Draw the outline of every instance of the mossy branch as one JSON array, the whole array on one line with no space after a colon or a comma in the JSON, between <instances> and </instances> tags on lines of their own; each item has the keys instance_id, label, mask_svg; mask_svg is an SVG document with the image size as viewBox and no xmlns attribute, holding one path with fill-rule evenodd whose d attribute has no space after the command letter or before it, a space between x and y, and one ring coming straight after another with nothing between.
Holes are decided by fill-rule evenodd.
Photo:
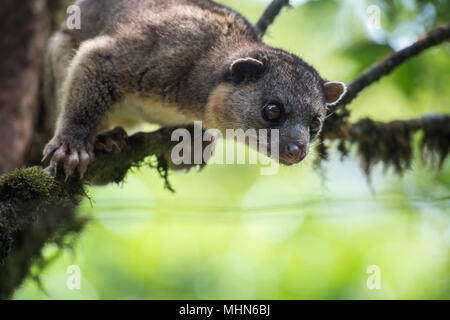
<instances>
[{"instance_id":1,"label":"mossy branch","mask_svg":"<svg viewBox=\"0 0 450 320\"><path fill-rule=\"evenodd\" d=\"M154 155L159 158L171 150L175 142L170 141L170 136L165 129L147 133L140 132L128 137L126 147L118 154L98 152L85 177L82 181L77 177L73 177L66 181L60 176L56 179L40 167L35 167L16 170L0 177L0 226L1 234L10 234L37 220L44 209L54 202L76 205L80 197L84 195L84 184L106 184L112 182L121 182L130 168L139 166L147 157ZM167 164L161 164L163 170L168 170ZM5 257L0 245L0 257Z\"/></svg>"},{"instance_id":2,"label":"mossy branch","mask_svg":"<svg viewBox=\"0 0 450 320\"><path fill-rule=\"evenodd\" d=\"M153 154L158 160L157 168L163 178L167 179L168 164L164 160L176 142L170 141L170 133L166 130L159 130L154 132L134 134L127 139L127 145L120 154L97 153L96 158L89 168L84 180L73 177L67 181L63 179L56 179L40 167L34 167L15 170L11 173L0 176L0 299L9 297L27 274L34 259L38 259L43 245L52 238L61 239L71 232L78 232L82 229L85 220L78 217L74 209L85 195L84 186L88 183L105 183L122 181L130 168L144 164L144 159ZM170 187L166 180L166 186Z\"/></svg>"},{"instance_id":3,"label":"mossy branch","mask_svg":"<svg viewBox=\"0 0 450 320\"><path fill-rule=\"evenodd\" d=\"M410 168L413 158L413 144L414 132L423 131L420 141L422 158L423 162L431 161L441 168L449 153L450 145L450 115L430 115L419 118L401 121L382 122L364 118L356 123L348 123L344 117L334 119L331 126L326 127L322 135L322 140L337 141L338 145L338 150L344 157L348 155L351 146L355 145L361 160L361 165L368 177L373 166L378 163L383 163L385 167L393 167L398 174L402 174L406 170ZM323 143L318 146L323 159L327 159L327 144Z\"/></svg>"},{"instance_id":4,"label":"mossy branch","mask_svg":"<svg viewBox=\"0 0 450 320\"><path fill-rule=\"evenodd\" d=\"M0 177L0 299L8 298L27 275L30 267L40 256L40 252L44 244L51 241L60 244L62 239L72 232L78 233L83 227L85 220L77 217L74 213L74 209L84 195L83 188L81 182L73 182L69 184L65 184L55 179L39 167L20 169Z\"/></svg>"},{"instance_id":5,"label":"mossy branch","mask_svg":"<svg viewBox=\"0 0 450 320\"><path fill-rule=\"evenodd\" d=\"M127 138L125 148L119 153L115 155L110 153L100 152L96 153L94 162L90 165L86 175L84 181L88 183L99 184L106 184L112 182L118 183L123 180L126 174L130 168L139 166L148 156L155 156L159 159L157 167L163 175L168 169L168 164L163 161L164 155L170 154L173 147L177 142L171 141L170 130L160 129L160 130L146 133L142 132L137 133Z\"/></svg>"}]
</instances>

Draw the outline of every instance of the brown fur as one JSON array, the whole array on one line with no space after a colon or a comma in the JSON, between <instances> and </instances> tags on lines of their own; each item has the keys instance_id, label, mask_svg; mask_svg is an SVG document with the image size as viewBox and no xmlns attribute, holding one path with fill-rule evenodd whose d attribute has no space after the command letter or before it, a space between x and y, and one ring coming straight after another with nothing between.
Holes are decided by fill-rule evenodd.
<instances>
[{"instance_id":1,"label":"brown fur","mask_svg":"<svg viewBox=\"0 0 450 320\"><path fill-rule=\"evenodd\" d=\"M208 0L81 0L77 3L81 9L81 30L69 30L65 27L52 39L46 59L45 88L47 105L60 110L55 136L46 148L45 155L52 158L51 167L63 166L69 176L77 166L81 176L93 155L92 143L109 113L116 124L125 115L122 123L155 122L164 126L186 125L196 120L204 120L207 127L230 128L280 128L281 148L289 141L310 143L309 124L314 115L324 119L326 105L323 80L316 70L297 57L281 50L269 47L260 41L254 28L244 17L230 9ZM275 99L283 104L289 116L284 122L275 126L264 123L261 117L261 107ZM238 76L229 69L233 62L245 56L264 62L264 67L257 72L252 72L253 66L244 67Z\"/></svg>"}]
</instances>

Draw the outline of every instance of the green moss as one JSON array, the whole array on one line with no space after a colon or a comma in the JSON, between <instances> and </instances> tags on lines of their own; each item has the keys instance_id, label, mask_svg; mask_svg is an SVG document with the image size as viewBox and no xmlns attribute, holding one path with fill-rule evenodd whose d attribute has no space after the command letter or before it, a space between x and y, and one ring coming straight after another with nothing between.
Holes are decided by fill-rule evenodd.
<instances>
[{"instance_id":1,"label":"green moss","mask_svg":"<svg viewBox=\"0 0 450 320\"><path fill-rule=\"evenodd\" d=\"M74 208L78 203L81 197L85 194L83 186L80 182L75 180L64 183L56 180L50 175L39 167L30 167L32 168L18 169L9 174L4 175L0 177L0 263L7 255L11 246L11 235L15 232L35 222L51 207L69 207Z\"/></svg>"},{"instance_id":2,"label":"green moss","mask_svg":"<svg viewBox=\"0 0 450 320\"><path fill-rule=\"evenodd\" d=\"M25 199L31 199L37 196L44 198L49 198L54 194L58 187L58 186L54 179L47 173L40 168L36 167L31 167L33 168L19 169L11 173L0 177L0 200L6 200L12 197L17 197L18 193Z\"/></svg>"}]
</instances>

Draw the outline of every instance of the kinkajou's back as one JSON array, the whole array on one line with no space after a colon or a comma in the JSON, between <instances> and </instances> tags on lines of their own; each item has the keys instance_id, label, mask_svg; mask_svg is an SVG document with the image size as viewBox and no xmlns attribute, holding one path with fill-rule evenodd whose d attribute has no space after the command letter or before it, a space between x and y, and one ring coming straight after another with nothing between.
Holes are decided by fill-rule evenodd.
<instances>
[{"instance_id":1,"label":"kinkajou's back","mask_svg":"<svg viewBox=\"0 0 450 320\"><path fill-rule=\"evenodd\" d=\"M120 32L119 26L129 25L137 28L141 28L143 22L149 26L154 26L169 21L171 22L178 21L172 26L176 28L183 21L177 20L183 17L188 20L207 21L214 22L219 16L228 17L232 16L236 23L241 23L240 30L254 33L253 26L244 18L238 13L228 8L209 0L80 0L75 3L80 8L81 18L81 29L77 30L71 30L64 26L63 31L69 34L77 40L82 41L104 34L109 34Z\"/></svg>"}]
</instances>

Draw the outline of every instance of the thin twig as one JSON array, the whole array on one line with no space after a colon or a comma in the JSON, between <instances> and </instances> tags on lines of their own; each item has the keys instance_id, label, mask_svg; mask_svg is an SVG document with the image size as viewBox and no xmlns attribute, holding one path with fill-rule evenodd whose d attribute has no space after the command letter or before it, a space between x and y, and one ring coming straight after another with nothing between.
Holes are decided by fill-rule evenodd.
<instances>
[{"instance_id":1,"label":"thin twig","mask_svg":"<svg viewBox=\"0 0 450 320\"><path fill-rule=\"evenodd\" d=\"M439 44L449 39L450 37L450 24L447 24L431 31L423 36L417 41L411 45L403 49L393 53L375 64L359 76L349 85L346 93L340 102L330 109L330 113L333 113L338 108L348 104L364 89L384 76L387 75L404 62L410 58L417 55L428 48Z\"/></svg>"},{"instance_id":2,"label":"thin twig","mask_svg":"<svg viewBox=\"0 0 450 320\"><path fill-rule=\"evenodd\" d=\"M256 25L256 28L258 32L260 37L262 37L266 31L269 25L273 23L274 20L284 6L289 6L289 0L273 0L268 6L261 17L258 21Z\"/></svg>"}]
</instances>

